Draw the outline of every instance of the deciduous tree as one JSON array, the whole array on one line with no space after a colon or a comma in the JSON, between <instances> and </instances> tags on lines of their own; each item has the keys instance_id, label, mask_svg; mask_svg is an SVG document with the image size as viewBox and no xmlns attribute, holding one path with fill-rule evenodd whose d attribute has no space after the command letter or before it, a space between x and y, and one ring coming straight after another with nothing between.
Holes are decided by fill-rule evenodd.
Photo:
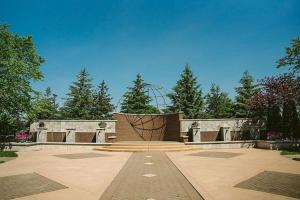
<instances>
[{"instance_id":1,"label":"deciduous tree","mask_svg":"<svg viewBox=\"0 0 300 200\"><path fill-rule=\"evenodd\" d=\"M292 40L291 45L290 47L286 48L286 56L285 56L277 61L277 67L289 67L292 72L295 73L300 72L300 37L295 38L297 39Z\"/></svg>"},{"instance_id":2,"label":"deciduous tree","mask_svg":"<svg viewBox=\"0 0 300 200\"><path fill-rule=\"evenodd\" d=\"M40 80L43 78L40 66L45 60L37 53L31 36L20 36L20 35L11 33L7 25L0 25L0 103L0 134L13 133L19 128L18 125L24 117L24 113L28 112L30 108L31 95L33 91L31 84L32 81Z\"/></svg>"},{"instance_id":3,"label":"deciduous tree","mask_svg":"<svg viewBox=\"0 0 300 200\"><path fill-rule=\"evenodd\" d=\"M290 74L279 75L281 76L268 77L260 81L261 91L256 94L251 100L250 104L252 111L264 114L267 118L267 129L277 131L283 131L287 133L292 137L299 138L299 125L299 118L297 114L297 109L300 105L300 80L294 77Z\"/></svg>"}]
</instances>

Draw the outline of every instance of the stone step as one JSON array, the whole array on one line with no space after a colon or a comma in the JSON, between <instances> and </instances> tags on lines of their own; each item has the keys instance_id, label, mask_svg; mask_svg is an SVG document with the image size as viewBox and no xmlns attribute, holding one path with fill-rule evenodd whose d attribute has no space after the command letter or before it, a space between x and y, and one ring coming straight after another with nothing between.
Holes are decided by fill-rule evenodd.
<instances>
[{"instance_id":1,"label":"stone step","mask_svg":"<svg viewBox=\"0 0 300 200\"><path fill-rule=\"evenodd\" d=\"M176 142L118 142L116 143L112 143L111 146L185 146L185 144L184 143Z\"/></svg>"},{"instance_id":2,"label":"stone step","mask_svg":"<svg viewBox=\"0 0 300 200\"><path fill-rule=\"evenodd\" d=\"M126 149L137 149L141 148L144 149L148 148L155 149L159 149L166 148L164 149L171 148L184 148L188 146L184 145L167 145L169 146L165 145L154 146L142 145L131 146L125 145L120 145L116 146L112 145L108 147L111 148Z\"/></svg>"},{"instance_id":3,"label":"stone step","mask_svg":"<svg viewBox=\"0 0 300 200\"><path fill-rule=\"evenodd\" d=\"M153 151L182 151L197 150L201 150L201 148L197 147L189 147L183 146L185 147L175 147L169 148L171 147L165 148L131 148L121 148L109 146L105 146L107 147L99 147L94 149L94 150L101 151L119 152L136 152Z\"/></svg>"}]
</instances>

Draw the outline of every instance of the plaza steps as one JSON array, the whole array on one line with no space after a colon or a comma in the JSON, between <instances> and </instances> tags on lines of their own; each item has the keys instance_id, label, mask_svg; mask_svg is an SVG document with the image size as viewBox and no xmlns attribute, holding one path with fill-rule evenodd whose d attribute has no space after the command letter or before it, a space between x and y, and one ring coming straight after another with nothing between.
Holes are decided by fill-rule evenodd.
<instances>
[{"instance_id":1,"label":"plaza steps","mask_svg":"<svg viewBox=\"0 0 300 200\"><path fill-rule=\"evenodd\" d=\"M201 148L193 146L194 145L185 145L184 143L174 142L146 142L140 141L142 142L122 142L112 143L112 144L108 146L98 147L93 150L97 150L99 151L120 152L136 152L155 151L183 151L196 150L200 150Z\"/></svg>"}]
</instances>

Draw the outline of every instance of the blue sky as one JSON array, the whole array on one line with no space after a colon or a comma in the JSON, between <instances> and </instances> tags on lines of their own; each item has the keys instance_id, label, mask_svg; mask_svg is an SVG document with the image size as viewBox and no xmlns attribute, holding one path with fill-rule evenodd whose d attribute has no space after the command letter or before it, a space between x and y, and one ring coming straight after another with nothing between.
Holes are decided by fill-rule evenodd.
<instances>
[{"instance_id":1,"label":"blue sky","mask_svg":"<svg viewBox=\"0 0 300 200\"><path fill-rule=\"evenodd\" d=\"M74 0L70 1L56 0L48 1L34 0L1 0L0 7L0 23L5 23L11 25L11 30L22 35L32 35L38 51L47 60L41 68L45 77L43 81L34 83L34 89L44 90L47 86L51 87L61 100L68 91L69 86L81 68L86 67L90 74L95 85L104 79L109 85L115 103L131 84L137 73L141 73L146 82L161 85L170 90L175 84L186 62L190 65L204 92L208 91L210 86L213 82L219 84L224 91L228 92L231 97L235 96L234 87L238 87L238 82L243 72L248 69L255 79L284 72L284 70L275 68L276 60L284 55L284 48L290 45L290 40L300 35L300 1L296 0L224 0L220 1L182 0L154 0L78 1Z\"/></svg>"}]
</instances>

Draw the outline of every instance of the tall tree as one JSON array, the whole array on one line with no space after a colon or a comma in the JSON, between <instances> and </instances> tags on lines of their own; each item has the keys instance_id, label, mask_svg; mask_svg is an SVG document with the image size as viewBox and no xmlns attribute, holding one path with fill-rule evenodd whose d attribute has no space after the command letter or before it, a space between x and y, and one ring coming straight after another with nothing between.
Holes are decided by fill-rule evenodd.
<instances>
[{"instance_id":1,"label":"tall tree","mask_svg":"<svg viewBox=\"0 0 300 200\"><path fill-rule=\"evenodd\" d=\"M206 106L206 111L209 116L209 117L216 118L228 118L233 116L233 104L227 93L221 91L219 86L215 84L212 84L210 91L206 96L206 102L207 108Z\"/></svg>"},{"instance_id":2,"label":"tall tree","mask_svg":"<svg viewBox=\"0 0 300 200\"><path fill-rule=\"evenodd\" d=\"M260 81L261 91L256 94L251 100L250 105L254 112L258 111L261 113L265 113L267 120L267 129L271 131L281 131L285 132L294 138L300 138L300 133L299 135L300 127L299 118L297 114L297 109L300 105L300 79L295 78L290 74L285 74L280 76L272 77L268 77ZM280 115L280 117L277 116Z\"/></svg>"},{"instance_id":3,"label":"tall tree","mask_svg":"<svg viewBox=\"0 0 300 200\"><path fill-rule=\"evenodd\" d=\"M114 107L112 103L111 102L112 98L110 94L108 92L108 87L104 80L98 85L98 86L93 96L94 96L93 115L94 119L107 119L111 117L111 112L113 112Z\"/></svg>"},{"instance_id":4,"label":"tall tree","mask_svg":"<svg viewBox=\"0 0 300 200\"><path fill-rule=\"evenodd\" d=\"M235 99L235 107L234 105L235 115L237 117L251 117L254 115L251 112L249 105L249 103L252 97L258 92L258 88L257 87L254 83L253 78L248 71L244 71L243 75L239 82L242 85L239 87L235 88L237 95Z\"/></svg>"},{"instance_id":5,"label":"tall tree","mask_svg":"<svg viewBox=\"0 0 300 200\"><path fill-rule=\"evenodd\" d=\"M286 66L290 67L290 70L294 73L300 72L300 37L298 37L293 40L292 39L291 46L287 48L286 49L286 56L282 58L277 61L277 67L286 67Z\"/></svg>"},{"instance_id":6,"label":"tall tree","mask_svg":"<svg viewBox=\"0 0 300 200\"><path fill-rule=\"evenodd\" d=\"M43 77L39 66L45 61L40 55L38 55L31 36L20 36L20 35L11 33L8 26L0 24L0 103L0 134L12 133L18 129L17 125L25 114L30 108L31 95L33 91L31 86L31 82L37 80L41 80Z\"/></svg>"},{"instance_id":7,"label":"tall tree","mask_svg":"<svg viewBox=\"0 0 300 200\"><path fill-rule=\"evenodd\" d=\"M129 87L127 92L123 95L123 100L121 104L121 112L128 113L144 114L159 113L159 109L155 107L150 104L151 102L151 98L147 93L146 89L145 88L146 85L140 74L137 74L136 78L133 82L133 87Z\"/></svg>"},{"instance_id":8,"label":"tall tree","mask_svg":"<svg viewBox=\"0 0 300 200\"><path fill-rule=\"evenodd\" d=\"M189 119L197 118L201 118L205 115L203 111L204 101L202 95L202 91L197 81L197 77L195 77L189 66L190 65L186 65L181 75L181 78L177 81L176 85L173 89L172 93L168 95L172 102L172 106L170 108L171 111L183 111L185 118L191 118Z\"/></svg>"},{"instance_id":9,"label":"tall tree","mask_svg":"<svg viewBox=\"0 0 300 200\"><path fill-rule=\"evenodd\" d=\"M41 94L38 92L36 92L36 93L31 104L31 108L27 115L27 119L29 123L41 119L56 119L58 118L58 114L57 111L58 107L56 103L55 105L54 98L54 97L50 87L47 87L44 93L42 94Z\"/></svg>"},{"instance_id":10,"label":"tall tree","mask_svg":"<svg viewBox=\"0 0 300 200\"><path fill-rule=\"evenodd\" d=\"M69 96L68 97L62 109L62 110L64 117L71 119L91 119L93 118L92 113L93 102L92 89L91 78L90 80L89 75L86 69L82 69L77 76L77 80L71 85L69 89L70 91L67 95Z\"/></svg>"}]
</instances>

